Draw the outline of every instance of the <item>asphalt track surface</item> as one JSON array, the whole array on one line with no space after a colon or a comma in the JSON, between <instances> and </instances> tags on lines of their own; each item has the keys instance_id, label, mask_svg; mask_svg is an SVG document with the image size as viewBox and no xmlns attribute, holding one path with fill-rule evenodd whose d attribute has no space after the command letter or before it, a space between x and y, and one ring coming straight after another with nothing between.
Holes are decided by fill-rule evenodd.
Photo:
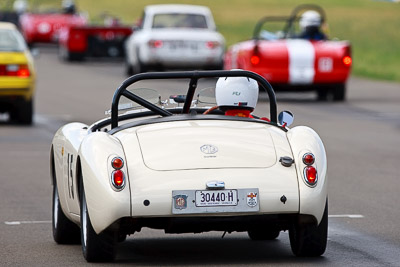
<instances>
[{"instance_id":1,"label":"asphalt track surface","mask_svg":"<svg viewBox=\"0 0 400 267\"><path fill-rule=\"evenodd\" d=\"M283 232L276 241L251 242L245 233L229 233L223 238L220 232L197 234L167 235L162 231L145 229L135 234L119 245L117 259L114 265L157 266L327 266L400 266L400 232L399 228L400 214L400 177L399 173L400 151L400 83L381 82L351 77L348 86L348 100L342 103L316 102L314 94L278 94L278 110L291 110L295 115L294 125L306 125L315 129L323 139L328 155L329 195L329 234L327 252L320 258L298 258L293 256L290 249L288 234ZM104 110L109 109L114 91L125 78L122 62L93 61L89 60L82 63L63 63L58 60L56 50L51 47L42 47L40 56L36 60L38 74L37 93L35 99L36 112L33 126L29 127L9 124L6 115L0 115L0 266L82 266L87 264L83 258L80 245L58 245L53 241L51 227L51 202L52 188L50 183L49 154L52 137L58 128L68 122L78 121L90 124L104 116ZM167 83L166 88L176 87L175 83ZM96 264L101 267L110 264Z\"/></svg>"}]
</instances>

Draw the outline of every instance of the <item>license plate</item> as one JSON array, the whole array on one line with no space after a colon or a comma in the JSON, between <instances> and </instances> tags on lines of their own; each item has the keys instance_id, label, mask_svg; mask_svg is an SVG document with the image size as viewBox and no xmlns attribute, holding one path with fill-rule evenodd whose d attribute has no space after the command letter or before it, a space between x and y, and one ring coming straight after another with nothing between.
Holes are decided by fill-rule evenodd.
<instances>
[{"instance_id":1,"label":"license plate","mask_svg":"<svg viewBox=\"0 0 400 267\"><path fill-rule=\"evenodd\" d=\"M195 202L197 207L202 207L223 206L236 206L238 202L237 191L237 190L203 190L201 191L196 191L195 196Z\"/></svg>"},{"instance_id":2,"label":"license plate","mask_svg":"<svg viewBox=\"0 0 400 267\"><path fill-rule=\"evenodd\" d=\"M169 44L170 49L174 50L177 49L193 50L197 50L198 48L198 44L196 42L184 41L171 41Z\"/></svg>"},{"instance_id":3,"label":"license plate","mask_svg":"<svg viewBox=\"0 0 400 267\"><path fill-rule=\"evenodd\" d=\"M260 207L259 202L259 192L258 188L242 188L238 189L207 190L172 190L172 214L185 214L226 213L257 212L258 212Z\"/></svg>"}]
</instances>

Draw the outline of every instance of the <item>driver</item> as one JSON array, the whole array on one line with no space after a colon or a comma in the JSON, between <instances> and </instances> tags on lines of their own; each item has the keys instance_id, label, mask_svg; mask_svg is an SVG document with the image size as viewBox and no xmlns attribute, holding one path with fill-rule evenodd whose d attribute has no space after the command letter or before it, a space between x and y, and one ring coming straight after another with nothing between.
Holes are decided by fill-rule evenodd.
<instances>
[{"instance_id":1,"label":"driver","mask_svg":"<svg viewBox=\"0 0 400 267\"><path fill-rule=\"evenodd\" d=\"M208 114L214 110L218 109L225 112L225 115L230 116L236 116L241 117L254 118L254 116L250 113L254 110L257 103L259 90L258 83L254 80L247 77L222 77L218 79L215 90L215 93L217 105L207 110L202 114ZM269 118L262 117L261 120L269 121Z\"/></svg>"},{"instance_id":2,"label":"driver","mask_svg":"<svg viewBox=\"0 0 400 267\"><path fill-rule=\"evenodd\" d=\"M63 13L66 14L75 14L76 12L76 8L75 4L73 0L64 0L62 1L62 5Z\"/></svg>"},{"instance_id":3,"label":"driver","mask_svg":"<svg viewBox=\"0 0 400 267\"><path fill-rule=\"evenodd\" d=\"M219 109L225 112L225 115L232 116L247 117L251 117L250 113L254 110L258 99L258 95L259 91L258 84L255 80L245 77L222 77L217 80L215 92L216 96L216 101Z\"/></svg>"},{"instance_id":4,"label":"driver","mask_svg":"<svg viewBox=\"0 0 400 267\"><path fill-rule=\"evenodd\" d=\"M327 38L325 34L321 32L320 28L321 28L322 21L321 17L319 13L313 10L310 10L303 13L300 18L299 25L302 32L299 36L299 38L301 38L311 40L326 40Z\"/></svg>"}]
</instances>

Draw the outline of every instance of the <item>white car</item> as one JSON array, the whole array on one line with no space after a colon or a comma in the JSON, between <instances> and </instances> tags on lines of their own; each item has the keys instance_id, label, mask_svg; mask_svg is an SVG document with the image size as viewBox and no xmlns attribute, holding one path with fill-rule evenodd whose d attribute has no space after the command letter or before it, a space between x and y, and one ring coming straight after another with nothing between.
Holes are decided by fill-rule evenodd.
<instances>
[{"instance_id":1,"label":"white car","mask_svg":"<svg viewBox=\"0 0 400 267\"><path fill-rule=\"evenodd\" d=\"M298 256L319 256L325 252L327 240L328 217L327 194L327 159L323 143L315 131L305 126L288 127L293 120L293 115L285 110L278 117L274 91L267 81L257 74L248 71L235 70L231 71L205 71L145 73L132 76L123 82L114 94L110 116L91 125L80 123L69 123L58 130L52 142L50 159L53 189L53 238L58 244L82 243L83 253L87 261L109 261L115 258L117 242L125 240L126 236L140 231L143 227L162 229L167 233L197 233L209 231L238 232L247 231L251 240L269 240L277 238L280 232L288 230L293 253ZM252 118L226 116L218 109L200 106L204 99L200 93L211 88L202 88L201 80L210 82L211 78L240 76L256 80L260 88L267 91L269 98L269 120L257 117L255 113L268 114L268 110L255 111ZM144 87L142 82L148 81L162 91L166 82L176 79L189 90L186 95L178 95L171 97L172 104L153 96L154 89ZM200 91L197 100L195 90Z\"/></svg>"},{"instance_id":2,"label":"white car","mask_svg":"<svg viewBox=\"0 0 400 267\"><path fill-rule=\"evenodd\" d=\"M148 5L144 10L140 25L134 31L125 44L126 60L126 74L130 75L140 73L152 69L162 70L165 69L223 69L223 57L225 49L225 40L223 36L217 32L215 23L211 12L208 7L192 5Z\"/></svg>"}]
</instances>

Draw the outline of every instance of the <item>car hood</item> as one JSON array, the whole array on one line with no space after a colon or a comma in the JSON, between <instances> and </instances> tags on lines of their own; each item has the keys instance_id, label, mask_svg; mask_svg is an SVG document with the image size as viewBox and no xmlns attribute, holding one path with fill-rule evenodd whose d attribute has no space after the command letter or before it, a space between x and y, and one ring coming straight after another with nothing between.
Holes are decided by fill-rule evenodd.
<instances>
[{"instance_id":1,"label":"car hood","mask_svg":"<svg viewBox=\"0 0 400 267\"><path fill-rule=\"evenodd\" d=\"M129 138L137 138L140 148L144 164L150 169L162 171L177 170L199 169L240 168L267 168L272 166L276 163L277 159L274 143L269 130L271 126L266 124L238 121L204 121L184 121L161 123L150 125L142 126L136 130L136 136L131 134ZM131 158L133 152L128 150L125 143L125 152L128 159Z\"/></svg>"}]
</instances>

